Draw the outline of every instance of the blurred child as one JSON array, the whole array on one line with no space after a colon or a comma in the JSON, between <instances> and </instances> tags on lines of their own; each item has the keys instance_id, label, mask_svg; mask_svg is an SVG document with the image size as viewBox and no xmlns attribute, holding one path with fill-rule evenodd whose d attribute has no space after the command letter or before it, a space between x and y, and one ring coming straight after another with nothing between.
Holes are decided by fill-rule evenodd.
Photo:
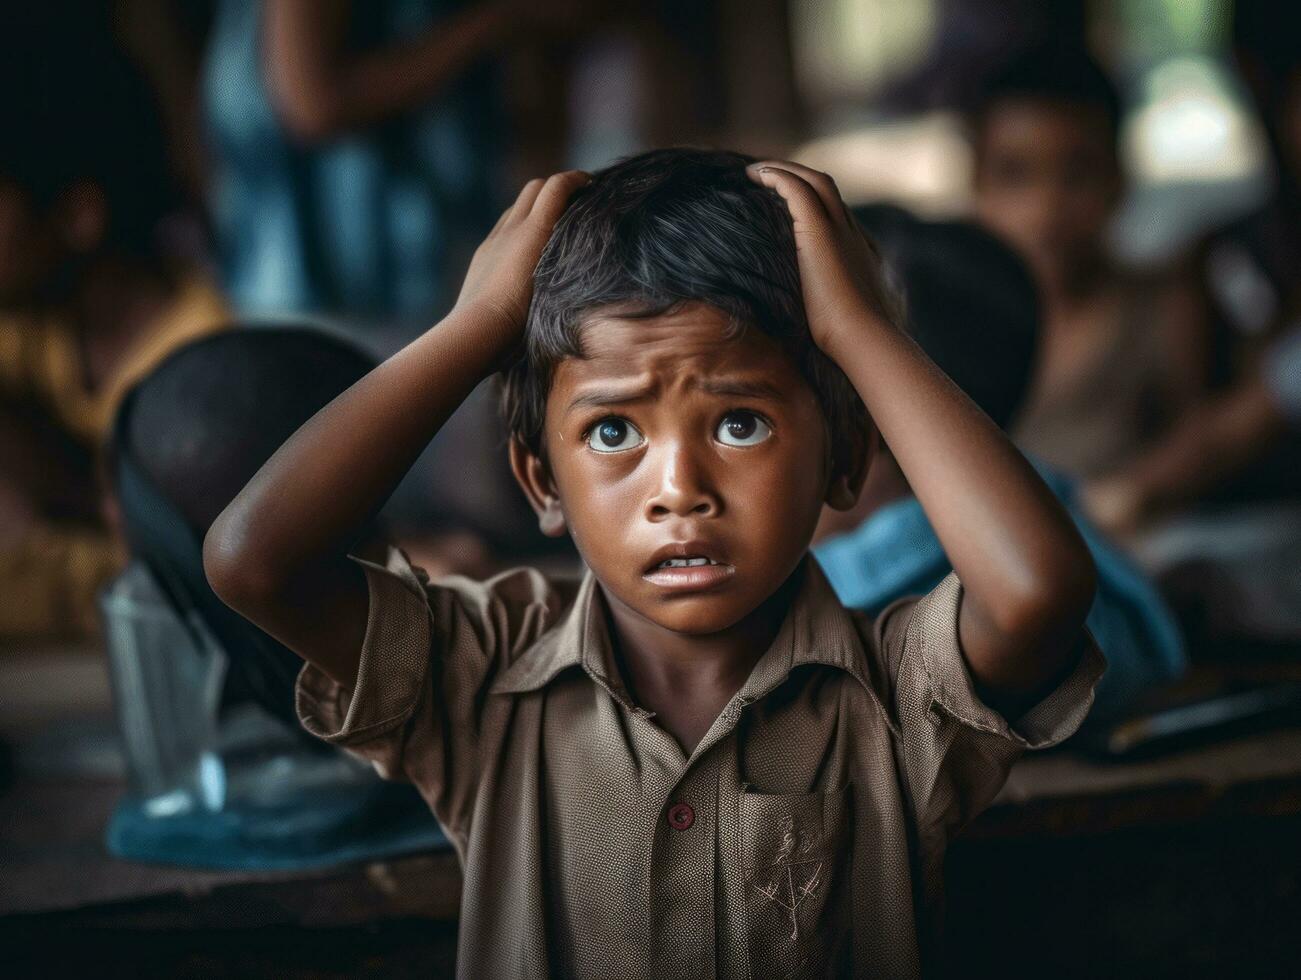
<instances>
[{"instance_id":1,"label":"blurred child","mask_svg":"<svg viewBox=\"0 0 1301 980\"><path fill-rule=\"evenodd\" d=\"M212 522L265 461L308 418L372 369L375 362L352 346L309 329L260 325L256 330L231 330L191 343L171 355L128 394L116 420L109 467L124 535L133 557L146 566L180 616L198 615L232 661L226 700L253 700L270 714L297 729L293 706L293 683L302 661L213 596L202 570L202 540Z\"/></svg>"},{"instance_id":2,"label":"blurred child","mask_svg":"<svg viewBox=\"0 0 1301 980\"><path fill-rule=\"evenodd\" d=\"M298 710L307 728L419 786L465 866L457 968L461 976L915 976L930 958L943 855L951 835L994 797L1016 755L1068 736L1087 711L1102 661L1082 627L1095 588L1088 551L1055 499L1005 437L895 326L885 311L876 258L827 176L788 162L755 163L733 154L671 149L636 156L590 178L575 171L528 183L476 254L454 312L323 410L273 457L211 528L204 565L218 595L309 661L298 681ZM380 564L348 559L350 544L444 420L484 377L503 366L512 465L547 534L571 534L590 571L577 589L524 568L481 582L456 576L428 582L395 550ZM823 505L852 507L865 471L876 425L952 557L956 573L922 599L898 603L873 623L842 608L806 551Z\"/></svg>"},{"instance_id":3,"label":"blurred child","mask_svg":"<svg viewBox=\"0 0 1301 980\"><path fill-rule=\"evenodd\" d=\"M0 320L0 606L0 639L84 635L95 628L94 592L119 567L120 557L105 528L94 477L94 456L125 390L178 344L218 328L224 316L223 302L201 274L166 257L159 231L179 201L170 191L165 154L147 94L119 58L100 43L74 44L82 34L71 29L48 46L26 31L4 30L0 75L6 95L0 108Z\"/></svg>"},{"instance_id":4,"label":"blurred child","mask_svg":"<svg viewBox=\"0 0 1301 980\"><path fill-rule=\"evenodd\" d=\"M108 469L133 563L103 601L118 713L134 791L119 803L109 824L106 843L113 854L131 859L212 867L256 868L313 866L422 849L444 842L425 806L410 786L388 784L301 730L292 707L299 658L216 599L202 571L202 540L211 522L254 473L300 424L374 367L374 361L349 345L309 329L265 325L255 330L230 330L196 341L177 351L131 390L115 419ZM251 705L282 725L261 723Z\"/></svg>"},{"instance_id":5,"label":"blurred child","mask_svg":"<svg viewBox=\"0 0 1301 980\"><path fill-rule=\"evenodd\" d=\"M1196 337L1181 336L1189 320L1172 315L1183 293L1124 275L1109 260L1104 236L1124 188L1116 147L1121 105L1116 91L1096 63L1079 50L1049 47L1032 49L1013 60L982 91L974 118L975 204L980 220L1011 243L1031 266L1043 303L1043 333L1036 373L1027 402L1012 435L1024 450L1079 479L1093 477L1128 463L1163 430L1200 389L1206 375L1204 347Z\"/></svg>"},{"instance_id":6,"label":"blurred child","mask_svg":"<svg viewBox=\"0 0 1301 980\"><path fill-rule=\"evenodd\" d=\"M1301 384L1296 353L1301 333L1301 51L1292 32L1282 28L1295 9L1283 0L1245 0L1235 5L1233 39L1238 66L1257 107L1274 166L1275 186L1260 207L1215 231L1199 249L1195 260L1220 328L1222 390L1189 409L1151 451L1129 465L1096 481L1086 492L1091 510L1098 522L1125 533L1200 503L1301 499L1301 469L1296 463L1301 447L1296 411Z\"/></svg>"},{"instance_id":7,"label":"blurred child","mask_svg":"<svg viewBox=\"0 0 1301 980\"><path fill-rule=\"evenodd\" d=\"M906 329L923 350L1002 429L1015 420L1029 385L1040 328L1038 298L1027 269L1009 248L984 231L964 223L925 223L896 208L881 205L855 209L855 216L883 252L887 268L902 289L906 304ZM815 554L843 603L875 615L902 596L930 590L951 571L951 565L924 512L887 447L880 448L856 505L849 512L823 511ZM1086 623L1108 661L1108 669L1099 684L1089 725L1103 724L1118 717L1146 691L1181 674L1186 660L1174 618L1146 577L1090 524L1078 507L1073 481L1041 465L1039 472L1067 508L1090 549L1098 571L1098 592Z\"/></svg>"}]
</instances>

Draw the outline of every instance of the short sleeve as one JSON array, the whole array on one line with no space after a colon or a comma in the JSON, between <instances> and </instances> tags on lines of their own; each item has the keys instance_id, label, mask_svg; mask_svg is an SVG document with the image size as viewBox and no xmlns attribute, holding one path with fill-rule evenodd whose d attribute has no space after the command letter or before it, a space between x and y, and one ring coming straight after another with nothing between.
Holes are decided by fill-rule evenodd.
<instances>
[{"instance_id":1,"label":"short sleeve","mask_svg":"<svg viewBox=\"0 0 1301 980\"><path fill-rule=\"evenodd\" d=\"M877 623L877 647L893 680L893 702L912 805L922 839L939 835L940 844L989 804L1003 785L1010 767L1023 751L1054 746L1076 732L1092 705L1094 688L1106 665L1091 636L1084 630L1084 651L1067 679L1012 723L979 699L959 644L958 617L963 587L952 572L924 598L901 601L883 612Z\"/></svg>"},{"instance_id":2,"label":"short sleeve","mask_svg":"<svg viewBox=\"0 0 1301 980\"><path fill-rule=\"evenodd\" d=\"M310 733L372 763L384 778L405 779L416 785L454 841L466 829L477 785L480 748L490 733L483 732L483 694L490 682L557 620L562 596L536 569L517 569L483 582L452 576L431 583L394 547L383 566L355 558L365 571L369 595L368 619L355 686L350 691L309 663L301 670L296 687L296 707L300 721Z\"/></svg>"}]
</instances>

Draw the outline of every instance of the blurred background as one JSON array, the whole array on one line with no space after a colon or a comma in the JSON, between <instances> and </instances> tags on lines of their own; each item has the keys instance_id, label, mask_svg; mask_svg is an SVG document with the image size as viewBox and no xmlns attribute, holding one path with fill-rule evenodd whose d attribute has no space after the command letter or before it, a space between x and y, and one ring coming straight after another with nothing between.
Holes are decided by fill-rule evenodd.
<instances>
[{"instance_id":1,"label":"blurred background","mask_svg":"<svg viewBox=\"0 0 1301 980\"><path fill-rule=\"evenodd\" d=\"M0 963L11 976L96 966L101 973L285 976L444 975L454 956L458 870L422 805L295 733L282 647L214 607L195 557L207 523L281 439L364 368L428 328L449 309L473 249L525 179L574 166L590 170L651 147L691 144L794 159L830 173L884 254L920 344L1019 441L1082 525L1104 581L1090 625L1112 664L1093 718L1072 745L1024 763L950 856L948 937L953 966L973 975L1294 976L1301 887L1301 14L1286 0L567 0L540 3L439 0L54 0L0 11L0 774ZM382 515L387 531L430 571L481 574L522 561L575 572L573 551L542 537L509 477L491 384L483 386L440 434ZM894 596L839 585L873 562L915 562L916 583L939 577L942 553L867 548L866 528L904 542L922 516L887 466L853 514L824 522L817 552L847 604L873 611Z\"/></svg>"}]
</instances>

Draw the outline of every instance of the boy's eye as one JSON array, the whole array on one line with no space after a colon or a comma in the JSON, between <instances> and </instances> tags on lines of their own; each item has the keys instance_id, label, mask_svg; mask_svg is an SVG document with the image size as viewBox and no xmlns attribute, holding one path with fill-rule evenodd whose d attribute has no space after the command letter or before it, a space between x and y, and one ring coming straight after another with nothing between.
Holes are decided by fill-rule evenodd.
<instances>
[{"instance_id":1,"label":"boy's eye","mask_svg":"<svg viewBox=\"0 0 1301 980\"><path fill-rule=\"evenodd\" d=\"M601 420L589 431L588 444L590 448L598 452L607 453L621 452L638 447L643 441L642 434L630 423L623 419L612 417Z\"/></svg>"},{"instance_id":2,"label":"boy's eye","mask_svg":"<svg viewBox=\"0 0 1301 980\"><path fill-rule=\"evenodd\" d=\"M771 435L771 429L766 422L753 413L746 411L733 411L724 416L717 430L717 438L720 443L730 446L750 446L759 444Z\"/></svg>"}]
</instances>

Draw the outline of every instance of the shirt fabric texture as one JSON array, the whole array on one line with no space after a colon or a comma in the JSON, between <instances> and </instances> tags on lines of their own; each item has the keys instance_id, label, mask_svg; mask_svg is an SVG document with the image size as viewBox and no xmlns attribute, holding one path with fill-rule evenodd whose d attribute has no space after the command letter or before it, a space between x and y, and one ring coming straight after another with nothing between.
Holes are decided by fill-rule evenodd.
<instances>
[{"instance_id":1,"label":"shirt fabric texture","mask_svg":"<svg viewBox=\"0 0 1301 980\"><path fill-rule=\"evenodd\" d=\"M977 699L957 641L960 582L950 575L925 597L892 605L875 621L843 609L814 561L804 562L800 590L776 638L690 756L629 696L614 662L602 594L590 573L576 588L522 568L482 583L452 576L430 584L394 549L384 567L363 562L370 591L369 619L354 691L307 664L298 680L297 709L306 729L373 762L382 775L413 781L448 834L464 868L457 969L459 977L915 977L931 967L945 847L955 832L991 801L1021 751L1055 744L1073 732L1089 709L1103 660L1090 639L1071 675L1013 726Z\"/></svg>"}]
</instances>

